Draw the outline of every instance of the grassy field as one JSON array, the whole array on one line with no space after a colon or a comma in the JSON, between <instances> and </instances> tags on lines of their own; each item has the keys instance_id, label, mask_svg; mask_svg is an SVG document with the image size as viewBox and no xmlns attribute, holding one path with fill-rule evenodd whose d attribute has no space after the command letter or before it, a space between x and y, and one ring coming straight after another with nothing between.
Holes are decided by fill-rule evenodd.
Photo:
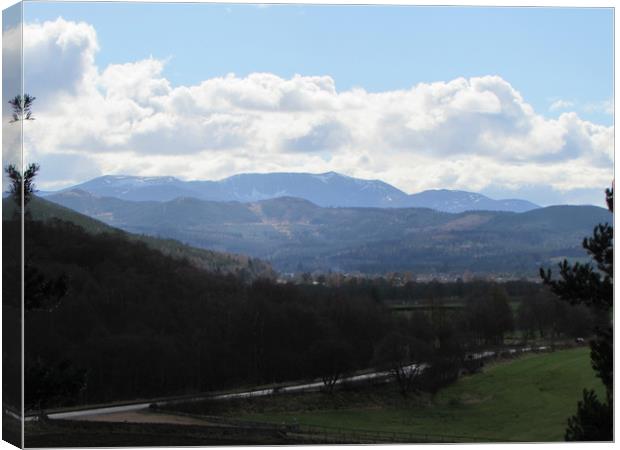
<instances>
[{"instance_id":1,"label":"grassy field","mask_svg":"<svg viewBox=\"0 0 620 450\"><path fill-rule=\"evenodd\" d=\"M364 404L358 396L351 407L347 407L340 394L339 405L317 405L316 396L307 396L311 405L305 403L304 396L289 397L287 411L283 411L283 400L273 399L273 408L263 404L262 412L237 410L234 414L240 419L284 423L294 423L323 426L337 426L342 428L404 432L433 435L468 436L472 441L488 439L508 441L562 441L567 418L574 413L583 388L595 388L600 396L604 392L602 383L595 377L590 365L589 348L578 348L546 354L529 355L513 361L494 364L486 367L483 373L465 377L440 392L432 399L399 401L393 400L382 404L374 399Z\"/></svg>"}]
</instances>

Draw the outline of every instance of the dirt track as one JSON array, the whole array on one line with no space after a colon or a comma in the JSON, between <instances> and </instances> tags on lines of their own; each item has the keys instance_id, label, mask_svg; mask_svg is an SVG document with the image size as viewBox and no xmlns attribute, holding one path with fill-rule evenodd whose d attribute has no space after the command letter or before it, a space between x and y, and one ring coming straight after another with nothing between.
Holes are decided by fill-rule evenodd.
<instances>
[{"instance_id":1,"label":"dirt track","mask_svg":"<svg viewBox=\"0 0 620 450\"><path fill-rule=\"evenodd\" d=\"M192 425L213 426L214 424L197 418L158 413L152 413L148 411L129 411L125 412L118 412L80 417L79 421L100 422L133 423L154 423L180 425Z\"/></svg>"}]
</instances>

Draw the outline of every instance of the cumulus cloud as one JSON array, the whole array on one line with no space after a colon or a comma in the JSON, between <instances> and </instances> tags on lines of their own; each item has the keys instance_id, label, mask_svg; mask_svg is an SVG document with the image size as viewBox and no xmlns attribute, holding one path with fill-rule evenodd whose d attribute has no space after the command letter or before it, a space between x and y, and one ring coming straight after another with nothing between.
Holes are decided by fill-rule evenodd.
<instances>
[{"instance_id":1,"label":"cumulus cloud","mask_svg":"<svg viewBox=\"0 0 620 450\"><path fill-rule=\"evenodd\" d=\"M270 73L253 73L241 78L232 73L189 86L172 86L164 76L165 61L149 59L99 68L96 64L97 37L92 25L60 20L26 25L24 46L28 88L37 98L37 121L27 125L28 150L33 158L76 155L88 159L88 173L128 173L140 175L175 175L184 178L216 179L242 172L297 171L319 172L333 170L360 177L380 178L410 192L434 187L481 190L493 185L515 190L524 184L544 184L558 190L586 189L608 184L613 172L613 128L584 121L574 112L564 112L554 120L537 114L510 82L496 75L417 84L408 89L371 93L359 88L339 91L332 77L295 75L289 80ZM66 164L68 180L78 178L76 165ZM552 109L567 109L570 104L555 102Z\"/></svg>"},{"instance_id":2,"label":"cumulus cloud","mask_svg":"<svg viewBox=\"0 0 620 450\"><path fill-rule=\"evenodd\" d=\"M95 54L99 50L95 29L90 25L83 22L78 23L66 21L60 18L56 20L30 24L24 27L23 51L24 63L24 91L37 90L40 102L54 101L56 95L63 93L78 94L81 90L88 89L97 78L97 69L95 65Z\"/></svg>"}]
</instances>

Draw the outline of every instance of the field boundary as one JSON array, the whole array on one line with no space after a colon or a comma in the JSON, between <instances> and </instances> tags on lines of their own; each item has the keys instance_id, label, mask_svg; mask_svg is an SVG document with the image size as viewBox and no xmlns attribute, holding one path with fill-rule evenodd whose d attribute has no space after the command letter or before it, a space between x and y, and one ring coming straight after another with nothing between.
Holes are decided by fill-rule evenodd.
<instances>
[{"instance_id":1,"label":"field boundary","mask_svg":"<svg viewBox=\"0 0 620 450\"><path fill-rule=\"evenodd\" d=\"M479 436L435 434L393 431L372 430L309 424L261 422L236 419L219 416L203 415L180 412L172 410L156 409L151 412L174 415L199 419L214 423L257 431L269 430L289 434L302 434L314 437L324 442L359 443L370 443L374 444L387 443L446 443L469 442L487 442L491 443L520 442Z\"/></svg>"}]
</instances>

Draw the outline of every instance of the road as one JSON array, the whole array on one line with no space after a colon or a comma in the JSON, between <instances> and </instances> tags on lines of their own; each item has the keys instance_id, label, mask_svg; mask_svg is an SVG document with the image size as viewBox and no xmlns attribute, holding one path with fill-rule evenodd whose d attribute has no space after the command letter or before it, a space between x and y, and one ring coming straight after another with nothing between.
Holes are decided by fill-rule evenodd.
<instances>
[{"instance_id":1,"label":"road","mask_svg":"<svg viewBox=\"0 0 620 450\"><path fill-rule=\"evenodd\" d=\"M78 419L90 416L126 412L131 412L149 409L152 404L162 407L176 404L209 400L227 400L275 395L282 393L289 393L313 391L319 391L325 384L321 381L313 381L313 382L282 386L271 388L249 390L243 392L221 393L217 394L208 393L191 397L183 397L163 399L158 399L114 406L109 406L50 412L46 414L49 419ZM380 381L389 379L392 374L388 371L375 371L342 378L338 380L335 384L352 383L357 383L365 381ZM548 346L530 347L519 349L507 349L502 351L511 354L548 350ZM491 350L469 355L470 360L493 358L497 353ZM26 421L38 420L38 415L26 415ZM406 367L405 371L411 371L417 369L419 365L413 364ZM421 365L423 370L426 365Z\"/></svg>"},{"instance_id":2,"label":"road","mask_svg":"<svg viewBox=\"0 0 620 450\"><path fill-rule=\"evenodd\" d=\"M321 381L314 381L312 382L271 388L250 390L249 391L219 394L207 394L190 397L184 397L176 399L156 400L122 405L48 413L47 416L50 419L76 419L93 415L99 415L116 413L137 411L147 409L153 404L162 407L181 403L194 402L206 400L227 400L267 396L282 393L289 393L315 391L319 391L325 384ZM390 377L390 371L379 371L347 377L337 380L336 384L361 382L364 381L386 379ZM37 420L37 415L26 416L26 420ZM412 365L405 368L412 371L417 365Z\"/></svg>"}]
</instances>

